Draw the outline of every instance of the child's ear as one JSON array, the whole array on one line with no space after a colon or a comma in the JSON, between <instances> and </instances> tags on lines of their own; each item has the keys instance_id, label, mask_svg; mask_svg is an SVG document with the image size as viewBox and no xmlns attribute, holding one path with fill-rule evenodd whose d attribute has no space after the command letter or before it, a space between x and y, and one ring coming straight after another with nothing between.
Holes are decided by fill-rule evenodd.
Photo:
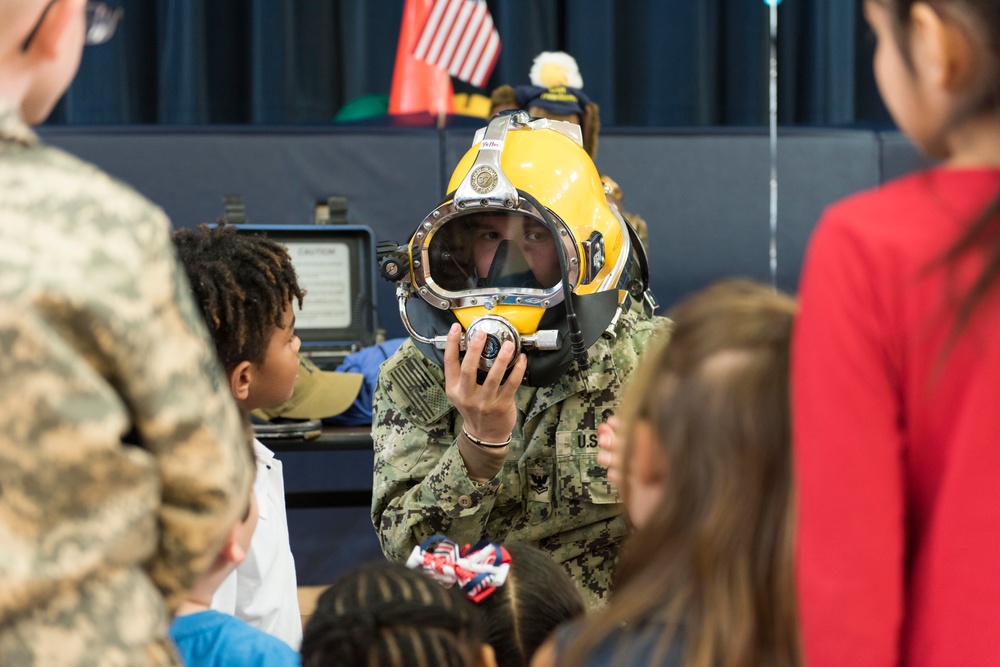
<instances>
[{"instance_id":1,"label":"child's ear","mask_svg":"<svg viewBox=\"0 0 1000 667\"><path fill-rule=\"evenodd\" d=\"M229 532L224 543L219 552L218 558L222 561L238 565L244 561L247 555L246 551L240 543L240 528L242 524L238 522Z\"/></svg>"},{"instance_id":2,"label":"child's ear","mask_svg":"<svg viewBox=\"0 0 1000 667\"><path fill-rule=\"evenodd\" d=\"M232 394L237 401L245 401L248 397L253 371L252 364L248 361L242 361L233 368L229 373L229 381Z\"/></svg>"},{"instance_id":3,"label":"child's ear","mask_svg":"<svg viewBox=\"0 0 1000 667\"><path fill-rule=\"evenodd\" d=\"M553 667L555 660L555 640L552 634L537 649L531 658L530 667Z\"/></svg>"},{"instance_id":4,"label":"child's ear","mask_svg":"<svg viewBox=\"0 0 1000 667\"><path fill-rule=\"evenodd\" d=\"M54 59L60 55L61 51L65 47L64 40L68 30L75 29L76 24L82 26L82 22L79 18L83 12L85 0L65 0L51 5L41 22L27 52L46 60Z\"/></svg>"},{"instance_id":5,"label":"child's ear","mask_svg":"<svg viewBox=\"0 0 1000 667\"><path fill-rule=\"evenodd\" d=\"M969 27L960 25L956 20L944 21L943 51L946 62L946 75L945 84L950 90L963 89L976 84L977 73L983 69L982 64L977 61L977 49L975 41L982 38L973 34Z\"/></svg>"},{"instance_id":6,"label":"child's ear","mask_svg":"<svg viewBox=\"0 0 1000 667\"><path fill-rule=\"evenodd\" d=\"M653 432L652 426L648 420L643 419L636 422L633 429L631 439L631 459L628 465L630 472L635 475L638 482L644 485L650 486L663 483L667 471L665 458L660 445Z\"/></svg>"},{"instance_id":7,"label":"child's ear","mask_svg":"<svg viewBox=\"0 0 1000 667\"><path fill-rule=\"evenodd\" d=\"M928 81L940 90L952 90L963 87L975 73L974 54L969 34L953 20L948 20L926 2L916 2L911 9L910 40L914 61L920 71L928 77Z\"/></svg>"}]
</instances>

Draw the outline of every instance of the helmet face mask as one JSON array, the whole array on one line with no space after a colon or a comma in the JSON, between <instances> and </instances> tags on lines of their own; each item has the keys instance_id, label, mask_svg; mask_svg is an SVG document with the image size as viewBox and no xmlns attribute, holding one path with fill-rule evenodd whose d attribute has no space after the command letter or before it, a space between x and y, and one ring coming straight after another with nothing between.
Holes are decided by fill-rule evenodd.
<instances>
[{"instance_id":1,"label":"helmet face mask","mask_svg":"<svg viewBox=\"0 0 1000 667\"><path fill-rule=\"evenodd\" d=\"M543 222L518 212L485 210L473 212L465 216L445 221L429 241L427 248L432 281L452 293L487 290L499 293L505 290L530 296L549 296L562 286L555 239Z\"/></svg>"},{"instance_id":2,"label":"helmet face mask","mask_svg":"<svg viewBox=\"0 0 1000 667\"><path fill-rule=\"evenodd\" d=\"M475 209L468 212L457 210L451 202L435 210L442 215L431 226L422 242L411 249L421 270L413 271L413 281L426 301L433 306L444 309L464 308L491 303L498 305L523 304L536 307L550 307L562 302L563 292L559 246L567 259L569 284L575 284L579 271L576 243L564 224L557 220L558 238L554 237L541 215L533 212L525 199L526 206L518 210Z\"/></svg>"},{"instance_id":3,"label":"helmet face mask","mask_svg":"<svg viewBox=\"0 0 1000 667\"><path fill-rule=\"evenodd\" d=\"M597 170L583 148L577 125L548 120L534 120L522 112L494 117L456 168L450 184L451 194L421 222L408 244L410 281L398 284L401 319L422 352L442 364L447 330L457 319L465 331L461 346L473 331L482 328L487 334L487 349L495 357L503 341L510 340L529 357L525 384L543 386L555 382L575 359L585 360L587 350L602 334L612 336L619 314L631 304L629 288L634 270L634 251L627 223L607 202ZM492 365L485 351L479 365L482 378ZM580 304L579 318L574 312L574 301Z\"/></svg>"}]
</instances>

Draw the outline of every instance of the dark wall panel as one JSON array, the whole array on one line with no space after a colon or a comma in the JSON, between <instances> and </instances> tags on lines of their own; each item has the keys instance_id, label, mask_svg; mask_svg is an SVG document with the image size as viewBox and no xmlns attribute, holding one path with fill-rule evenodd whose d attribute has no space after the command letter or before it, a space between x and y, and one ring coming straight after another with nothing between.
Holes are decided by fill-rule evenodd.
<instances>
[{"instance_id":1,"label":"dark wall panel","mask_svg":"<svg viewBox=\"0 0 1000 667\"><path fill-rule=\"evenodd\" d=\"M887 133L879 135L881 146L881 178L883 183L918 169L929 167L933 163L920 153L906 137L900 133Z\"/></svg>"},{"instance_id":2,"label":"dark wall panel","mask_svg":"<svg viewBox=\"0 0 1000 667\"><path fill-rule=\"evenodd\" d=\"M602 134L596 162L599 170L615 179L624 190L623 208L643 216L649 227L653 290L665 307L687 294L725 276L741 276L770 281L770 153L768 136L761 132L668 133L609 131ZM783 130L778 140L778 217L777 221L778 285L794 293L808 237L826 205L846 195L878 184L880 175L879 140L873 132ZM472 131L446 132L445 171L449 173L468 149L473 135Z\"/></svg>"},{"instance_id":3,"label":"dark wall panel","mask_svg":"<svg viewBox=\"0 0 1000 667\"><path fill-rule=\"evenodd\" d=\"M44 135L47 141L96 164L135 187L164 208L176 226L188 226L215 219L221 214L224 194L242 194L246 204L248 218L257 223L311 224L315 202L331 195L348 196L350 221L390 232L412 231L411 219L434 204L439 180L439 140L436 131L381 130L368 133L296 133L240 132L229 134L193 132L69 132L49 130Z\"/></svg>"},{"instance_id":4,"label":"dark wall panel","mask_svg":"<svg viewBox=\"0 0 1000 667\"><path fill-rule=\"evenodd\" d=\"M237 132L110 131L94 132L50 129L44 133L45 140L97 165L128 183L165 209L176 227L214 221L222 214L224 194L242 194L249 222L280 224L311 224L315 203L335 194L348 197L348 222L372 226L378 239L406 239L426 212L436 205L440 178L438 133L433 130L382 130L370 132L311 133ZM393 300L393 286L379 279L376 290L381 323L390 337L404 335Z\"/></svg>"},{"instance_id":5,"label":"dark wall panel","mask_svg":"<svg viewBox=\"0 0 1000 667\"><path fill-rule=\"evenodd\" d=\"M767 145L757 138L744 136L608 134L601 138L597 161L599 169L617 181L623 190L622 206L646 219L649 229L649 250L653 291L663 306L669 306L681 296L723 276L735 274L765 280L768 242L767 221Z\"/></svg>"},{"instance_id":6,"label":"dark wall panel","mask_svg":"<svg viewBox=\"0 0 1000 667\"><path fill-rule=\"evenodd\" d=\"M871 133L854 131L821 131L813 133L807 132L793 134L779 141L778 158L779 203L778 224L778 285L792 294L797 290L799 275L809 237L819 218L828 205L850 194L877 186L879 182L879 148L877 137Z\"/></svg>"},{"instance_id":7,"label":"dark wall panel","mask_svg":"<svg viewBox=\"0 0 1000 667\"><path fill-rule=\"evenodd\" d=\"M350 222L372 226L378 239L404 241L444 194L452 170L470 146L475 131L389 128L314 132L236 131L224 132L144 130L70 131L54 128L45 131L45 138L120 177L164 207L176 226L215 220L222 212L224 194L242 194L251 222L309 223L315 202L334 194L348 197ZM663 132L610 130L601 135L597 165L623 186L625 208L643 216L649 224L654 291L664 306L720 277L738 275L769 281L769 141L764 131ZM807 239L824 207L839 198L927 164L901 135L858 131L781 130L778 147L778 285L794 292ZM390 284L378 281L379 316L390 337L403 335Z\"/></svg>"}]
</instances>

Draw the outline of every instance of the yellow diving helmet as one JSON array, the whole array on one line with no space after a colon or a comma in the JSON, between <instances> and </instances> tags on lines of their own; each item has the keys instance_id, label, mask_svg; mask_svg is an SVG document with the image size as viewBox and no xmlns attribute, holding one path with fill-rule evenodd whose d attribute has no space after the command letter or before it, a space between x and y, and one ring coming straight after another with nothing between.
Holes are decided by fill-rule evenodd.
<instances>
[{"instance_id":1,"label":"yellow diving helmet","mask_svg":"<svg viewBox=\"0 0 1000 667\"><path fill-rule=\"evenodd\" d=\"M479 328L487 333L487 344L478 367L485 376L505 339L529 357L525 384L542 387L554 383L575 359L585 364L587 349L602 335L613 337L618 316L632 305L632 298L641 299L650 313L656 304L648 289L648 273L644 251L630 225L608 204L599 174L583 147L579 126L568 122L532 118L524 111L497 115L481 130L453 173L446 199L421 221L408 244L380 263L385 277L398 282L397 293L402 321L422 352L442 364L447 330L456 319L464 328L462 343Z\"/></svg>"}]
</instances>

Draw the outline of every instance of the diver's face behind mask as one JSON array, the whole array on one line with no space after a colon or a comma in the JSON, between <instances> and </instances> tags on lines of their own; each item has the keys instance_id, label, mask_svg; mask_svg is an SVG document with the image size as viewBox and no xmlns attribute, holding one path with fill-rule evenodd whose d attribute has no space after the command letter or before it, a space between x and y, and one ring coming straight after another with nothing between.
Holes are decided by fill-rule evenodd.
<instances>
[{"instance_id":1,"label":"diver's face behind mask","mask_svg":"<svg viewBox=\"0 0 1000 667\"><path fill-rule=\"evenodd\" d=\"M456 319L464 328L463 342L478 329L489 337L479 367L484 377L504 341L509 340L528 357L525 385L546 386L555 383L575 359L585 362L587 349L604 334L612 336L621 308L628 308L634 268L634 249L627 224L607 203L598 173L581 145L578 126L557 121L533 120L523 113L493 118L454 172L450 186L455 191L423 220L394 266L397 292L402 320L418 347L430 358L442 364L447 332ZM409 274L399 271L399 261L409 259Z\"/></svg>"},{"instance_id":2,"label":"diver's face behind mask","mask_svg":"<svg viewBox=\"0 0 1000 667\"><path fill-rule=\"evenodd\" d=\"M482 211L454 218L441 226L428 243L430 278L439 288L455 295L470 293L501 298L505 290L531 291L541 295L552 295L561 284L560 263L556 245L558 243L544 223L520 212Z\"/></svg>"}]
</instances>

